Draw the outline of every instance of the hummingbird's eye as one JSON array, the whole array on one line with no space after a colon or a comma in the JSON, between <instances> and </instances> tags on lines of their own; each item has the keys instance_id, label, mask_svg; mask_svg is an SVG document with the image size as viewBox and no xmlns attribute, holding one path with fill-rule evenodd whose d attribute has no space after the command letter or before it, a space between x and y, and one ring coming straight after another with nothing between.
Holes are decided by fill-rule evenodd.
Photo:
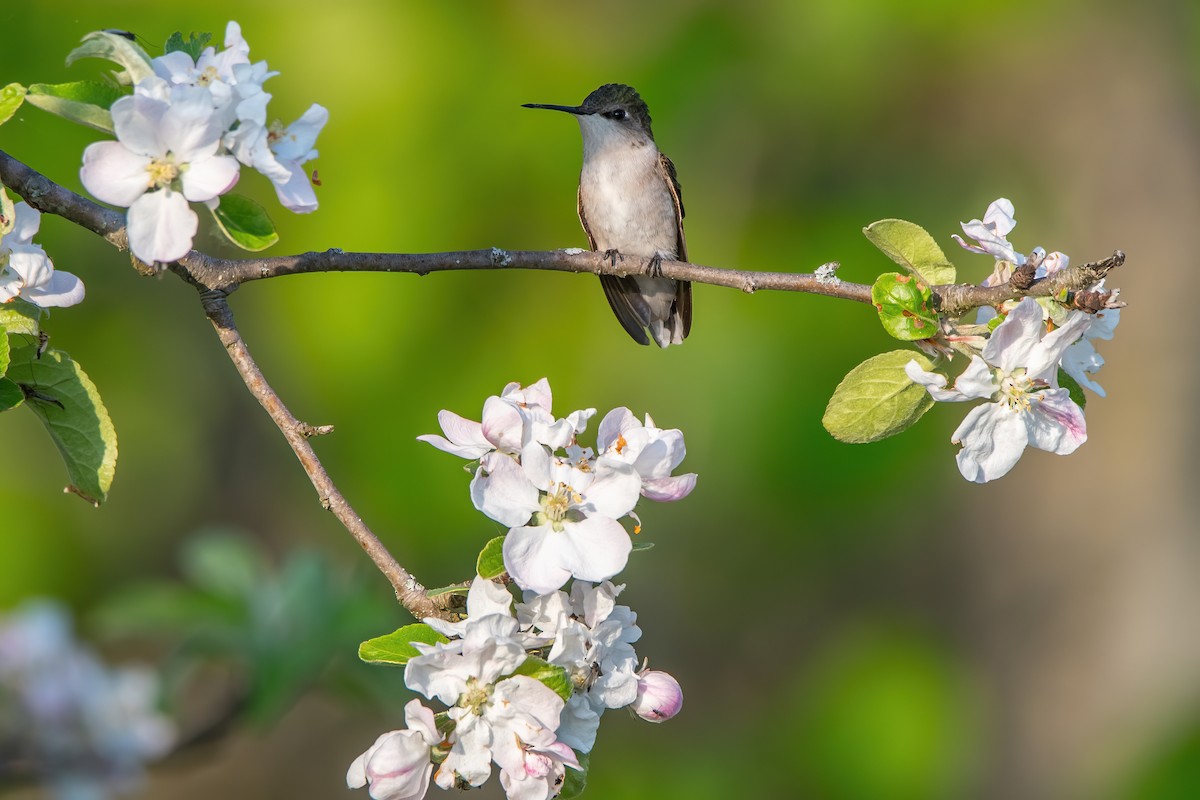
<instances>
[{"instance_id":1,"label":"hummingbird's eye","mask_svg":"<svg viewBox=\"0 0 1200 800\"><path fill-rule=\"evenodd\" d=\"M609 112L607 112L602 116L605 116L616 121L621 121L625 119L627 115L625 110L619 108Z\"/></svg>"}]
</instances>

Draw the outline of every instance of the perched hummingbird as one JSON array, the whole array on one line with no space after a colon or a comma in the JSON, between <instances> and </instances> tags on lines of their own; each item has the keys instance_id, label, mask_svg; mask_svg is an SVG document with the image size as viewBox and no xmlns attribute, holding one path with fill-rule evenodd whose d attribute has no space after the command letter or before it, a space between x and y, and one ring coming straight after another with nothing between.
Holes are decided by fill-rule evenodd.
<instances>
[{"instance_id":1,"label":"perched hummingbird","mask_svg":"<svg viewBox=\"0 0 1200 800\"><path fill-rule=\"evenodd\" d=\"M623 255L651 258L650 276L599 276L606 296L621 325L638 344L649 345L646 329L660 347L681 343L690 331L692 315L691 283L661 277L660 267L662 259L687 261L683 225L684 210L674 164L655 146L648 107L633 88L622 84L605 84L588 95L580 106L527 104L523 107L557 110L575 115L580 125L583 142L583 159L577 205L578 213L592 250L603 251L613 264Z\"/></svg>"}]
</instances>

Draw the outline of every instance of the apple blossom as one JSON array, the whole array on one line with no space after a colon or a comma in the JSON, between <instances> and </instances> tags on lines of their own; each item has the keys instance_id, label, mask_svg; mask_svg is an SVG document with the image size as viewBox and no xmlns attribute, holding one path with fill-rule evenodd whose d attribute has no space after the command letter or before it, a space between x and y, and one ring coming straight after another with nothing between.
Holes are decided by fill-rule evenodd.
<instances>
[{"instance_id":1,"label":"apple blossom","mask_svg":"<svg viewBox=\"0 0 1200 800\"><path fill-rule=\"evenodd\" d=\"M694 489L697 476L693 473L671 477L671 472L682 462L686 452L682 433L678 429L664 430L655 427L650 415L646 415L644 425L639 423L630 410L622 407L610 411L599 424L597 446L604 455L631 464L642 479L641 493L650 499L665 502L682 499Z\"/></svg>"},{"instance_id":2,"label":"apple blossom","mask_svg":"<svg viewBox=\"0 0 1200 800\"><path fill-rule=\"evenodd\" d=\"M419 800L426 795L433 768L430 750L441 742L441 736L437 730L433 712L414 699L405 706L406 729L390 731L380 735L372 746L352 762L346 777L348 788L369 787L369 795L376 800Z\"/></svg>"},{"instance_id":3,"label":"apple blossom","mask_svg":"<svg viewBox=\"0 0 1200 800\"><path fill-rule=\"evenodd\" d=\"M924 370L913 360L906 367L906 374L938 401L992 400L973 409L952 436L952 442L963 444L956 461L966 479L982 484L1006 474L1019 459L1028 444L1063 456L1075 451L1086 439L1086 427L1082 409L1071 400L1067 389L1058 387L1057 372L1064 351L1080 336L1092 320L1082 312L1074 312L1063 326L1046 334L1041 306L1032 298L1024 298L992 334L980 355L973 356L966 370L956 379L953 389L946 389L946 376Z\"/></svg>"},{"instance_id":4,"label":"apple blossom","mask_svg":"<svg viewBox=\"0 0 1200 800\"><path fill-rule=\"evenodd\" d=\"M128 207L127 224L131 251L140 259L148 263L175 261L189 253L198 224L197 214L188 207L188 201L210 201L229 190L238 180L238 164L235 158L218 154L222 132L207 89L185 85L169 89L169 102L154 96L156 77L146 78L132 96L121 98L112 105L113 124L118 140L93 143L85 150L81 179L88 191L106 203Z\"/></svg>"},{"instance_id":5,"label":"apple blossom","mask_svg":"<svg viewBox=\"0 0 1200 800\"><path fill-rule=\"evenodd\" d=\"M83 282L73 274L56 270L41 246L33 243L32 238L39 230L41 213L24 202L15 203L12 229L0 239L0 302L8 302L19 296L31 303L43 307L64 307L76 304L83 300L85 292Z\"/></svg>"},{"instance_id":6,"label":"apple blossom","mask_svg":"<svg viewBox=\"0 0 1200 800\"><path fill-rule=\"evenodd\" d=\"M503 524L513 526L504 540L503 551L505 568L519 587L543 593L558 589L571 577L592 581L608 579L624 568L633 543L617 519L634 510L641 487L641 480L631 465L602 456L586 470L548 453L545 447L533 441L522 450L519 467L509 457L494 453L484 458L471 490L478 509Z\"/></svg>"}]
</instances>

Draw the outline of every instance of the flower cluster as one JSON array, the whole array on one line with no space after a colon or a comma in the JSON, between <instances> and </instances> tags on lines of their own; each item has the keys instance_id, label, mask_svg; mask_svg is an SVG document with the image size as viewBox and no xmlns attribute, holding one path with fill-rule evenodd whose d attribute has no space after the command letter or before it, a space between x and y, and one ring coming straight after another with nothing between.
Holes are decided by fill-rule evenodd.
<instances>
[{"instance_id":1,"label":"flower cluster","mask_svg":"<svg viewBox=\"0 0 1200 800\"><path fill-rule=\"evenodd\" d=\"M132 95L116 100L110 111L117 140L94 143L85 150L80 179L89 192L105 202L128 208L127 225L131 251L146 263L175 261L188 253L199 222L188 202L203 202L215 209L221 196L237 183L241 165L252 167L271 180L283 206L303 214L317 209L317 201L303 165L318 154L312 146L328 118L327 110L315 104L289 127L267 122L267 104L272 96L263 90L264 81L278 74L268 70L266 62L250 63L248 47L236 22L228 23L223 50L207 47L196 60L179 49L149 61L152 72L137 82Z\"/></svg>"},{"instance_id":2,"label":"flower cluster","mask_svg":"<svg viewBox=\"0 0 1200 800\"><path fill-rule=\"evenodd\" d=\"M470 492L476 508L510 528L501 547L505 571L525 593L518 604L506 587L478 576L467 593L465 619L452 622L431 618L421 626L431 638L406 637L404 628L394 634L419 653L406 661L405 682L409 689L449 707L438 716L414 699L405 710L407 729L385 733L351 765L346 780L351 787L368 786L375 800L416 800L424 796L431 779L442 789L480 787L491 775L493 762L509 800L545 800L566 792L594 745L603 712L623 707L650 723L670 719L682 709L682 689L672 675L640 665L633 645L642 637L633 611L615 601L623 588L607 580L623 569L633 545L620 519L630 515L641 496L660 501L680 500L694 489L695 474L671 475L686 454L681 432L656 428L649 417L640 422L627 408L615 409L600 421L596 449L581 446L577 440L596 410L578 410L559 420L551 413L551 390L545 379L525 388L514 382L485 402L480 423L443 410L439 417L444 434L418 437L440 449L477 462Z\"/></svg>"},{"instance_id":3,"label":"flower cluster","mask_svg":"<svg viewBox=\"0 0 1200 800\"><path fill-rule=\"evenodd\" d=\"M0 238L0 302L9 302L18 296L40 307L62 307L74 305L82 301L85 293L82 281L73 274L55 270L51 261L40 245L31 242L40 225L40 213L24 202L15 204L11 229Z\"/></svg>"},{"instance_id":4,"label":"flower cluster","mask_svg":"<svg viewBox=\"0 0 1200 800\"><path fill-rule=\"evenodd\" d=\"M352 788L368 786L374 800L420 800L432 781L442 789L479 787L491 777L493 762L499 769L501 783L510 800L547 800L561 793L569 770L581 771L580 757L592 750L600 716L606 709L628 707L640 718L657 723L673 717L683 705L679 684L667 673L639 667L632 645L642 634L630 609L613 602L623 587L575 581L570 596L560 590L540 596L527 592L525 602L514 605L512 595L500 585L477 576L467 595L467 618L456 623L427 618L425 623L449 640L438 644L413 644L421 654L407 661L405 685L427 698L442 701L450 710L438 716L415 699L405 707L406 728L385 733L348 768L347 783Z\"/></svg>"},{"instance_id":5,"label":"flower cluster","mask_svg":"<svg viewBox=\"0 0 1200 800\"><path fill-rule=\"evenodd\" d=\"M1039 301L1029 297L1003 304L999 309L981 309L980 322L994 322L997 313L1005 315L949 390L945 374L923 370L914 360L907 365L905 372L937 401L990 400L972 410L952 435L952 442L963 445L956 458L962 476L979 484L1001 477L1015 465L1028 445L1060 455L1072 454L1087 438L1083 408L1061 384L1060 370L1081 385L1104 397L1103 389L1090 378L1104 363L1092 344L1092 339L1111 339L1120 315L1114 290L1105 309L1095 314L1068 310L1050 298ZM974 244L953 237L967 250L993 256L996 268L983 285L1001 285L1018 266L1036 267L1034 276L1039 279L1069 266L1068 255L1035 248L1028 257L1016 252L1006 237L1015 225L1013 204L1003 197L990 205L983 218L961 225Z\"/></svg>"},{"instance_id":6,"label":"flower cluster","mask_svg":"<svg viewBox=\"0 0 1200 800\"><path fill-rule=\"evenodd\" d=\"M174 724L154 708L160 686L154 673L138 668L109 669L73 638L67 613L58 605L44 601L32 601L0 617L0 749L11 763L22 763L46 777L47 783L62 797L103 797L126 788L139 777L143 764L166 753L175 741Z\"/></svg>"},{"instance_id":7,"label":"flower cluster","mask_svg":"<svg viewBox=\"0 0 1200 800\"><path fill-rule=\"evenodd\" d=\"M600 422L596 449L581 447L575 439L595 414L595 409L578 410L559 420L551 414L551 390L545 378L525 389L513 382L485 402L481 422L471 421L445 410L438 415L445 434L417 437L442 450L480 462L470 488L475 508L509 528L503 550L505 568L519 587L543 594L556 590L572 578L595 582L608 579L624 569L632 544L619 519L631 516L640 495L659 502L683 499L695 487L695 474L671 475L686 454L681 431L658 429L648 415L642 423L626 408L614 409Z\"/></svg>"}]
</instances>

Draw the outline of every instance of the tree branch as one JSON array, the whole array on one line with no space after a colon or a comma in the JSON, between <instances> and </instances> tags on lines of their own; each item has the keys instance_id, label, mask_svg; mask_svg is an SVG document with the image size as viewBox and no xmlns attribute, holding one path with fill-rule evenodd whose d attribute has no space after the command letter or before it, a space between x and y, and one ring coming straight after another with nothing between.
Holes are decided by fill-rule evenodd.
<instances>
[{"instance_id":1,"label":"tree branch","mask_svg":"<svg viewBox=\"0 0 1200 800\"><path fill-rule=\"evenodd\" d=\"M418 619L444 615L445 606L429 597L424 587L400 565L351 507L337 488L322 465L309 441L309 436L330 431L329 427L317 428L304 424L292 414L266 380L251 355L236 326L232 312L224 294L204 291L200 296L205 312L247 388L276 424L296 455L319 497L322 507L332 512L355 539L393 586L399 602Z\"/></svg>"}]
</instances>

